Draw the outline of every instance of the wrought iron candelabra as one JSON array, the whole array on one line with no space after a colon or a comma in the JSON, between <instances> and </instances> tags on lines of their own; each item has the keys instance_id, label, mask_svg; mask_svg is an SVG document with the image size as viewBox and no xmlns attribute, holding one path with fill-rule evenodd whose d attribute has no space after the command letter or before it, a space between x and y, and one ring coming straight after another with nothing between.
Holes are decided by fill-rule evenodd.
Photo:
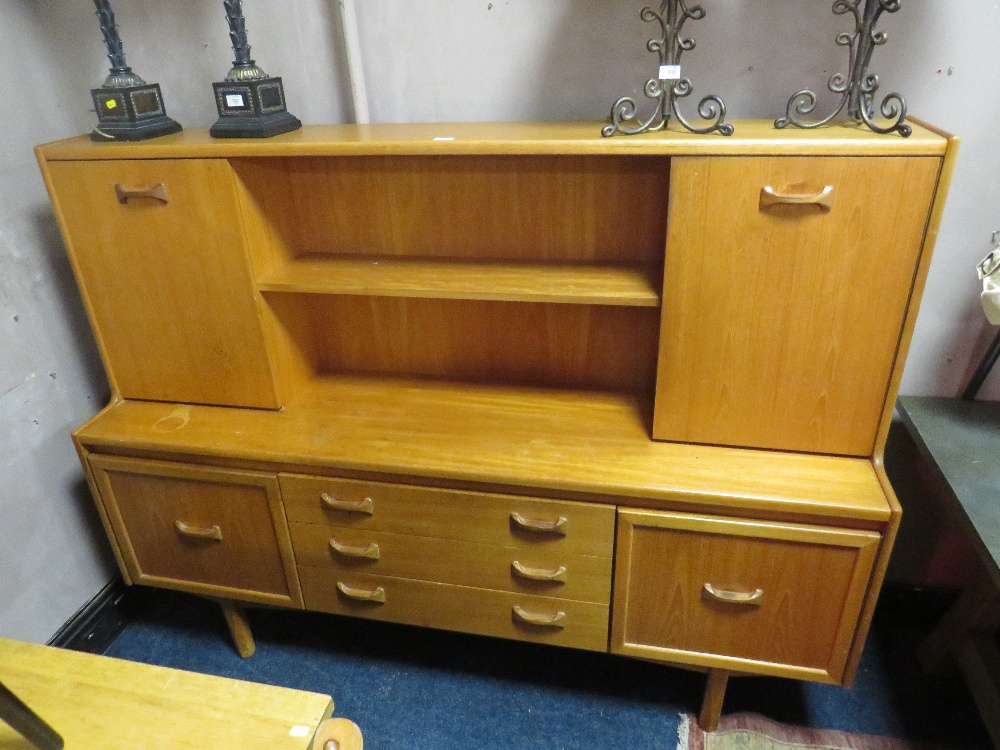
<instances>
[{"instance_id":1,"label":"wrought iron candelabra","mask_svg":"<svg viewBox=\"0 0 1000 750\"><path fill-rule=\"evenodd\" d=\"M726 105L718 95L705 96L698 105L698 114L709 123L703 126L693 125L679 110L678 101L692 95L693 85L690 79L682 76L680 62L682 54L695 48L696 40L683 36L683 27L688 20L702 20L706 14L704 8L699 5L689 8L685 0L663 0L659 12L647 6L640 13L642 21L659 23L662 35L647 42L647 49L659 56L659 76L647 81L644 88L645 96L658 102L655 109L646 121L637 118L638 106L634 98L624 97L615 102L610 113L610 123L601 132L606 138L618 134L631 135L665 129L672 117L690 132L700 134L717 132L725 136L733 135L734 127L725 121Z\"/></svg>"},{"instance_id":2,"label":"wrought iron candelabra","mask_svg":"<svg viewBox=\"0 0 1000 750\"><path fill-rule=\"evenodd\" d=\"M142 140L180 131L182 126L166 115L159 85L147 83L128 66L113 11L108 0L95 0L96 11L111 67L109 74L100 88L91 91L99 123L90 136L96 141L119 140Z\"/></svg>"},{"instance_id":3,"label":"wrought iron candelabra","mask_svg":"<svg viewBox=\"0 0 1000 750\"><path fill-rule=\"evenodd\" d=\"M891 122L885 126L875 123L875 99L880 85L879 76L868 71L875 48L886 43L889 37L885 32L875 30L882 13L896 13L900 8L901 0L835 0L832 11L838 15L852 14L855 20L855 29L853 33L844 32L837 36L837 45L849 47L849 71L847 75L838 72L829 80L829 91L842 96L838 107L827 117L814 121L806 121L801 117L810 115L816 107L817 97L811 90L800 91L789 99L785 116L774 121L776 129L791 125L802 128L816 128L830 123L846 109L848 117L858 123L862 123L876 133L887 134L897 132L903 137L910 137L912 129L905 121L907 110L904 98L898 93L890 93L882 102L879 108L882 116Z\"/></svg>"},{"instance_id":4,"label":"wrought iron candelabra","mask_svg":"<svg viewBox=\"0 0 1000 750\"><path fill-rule=\"evenodd\" d=\"M280 77L271 77L261 69L251 57L245 20L242 9L242 0L223 0L224 7L235 57L232 67L224 81L213 84L219 119L209 131L213 137L268 137L300 128L302 123L287 111L282 81Z\"/></svg>"}]
</instances>

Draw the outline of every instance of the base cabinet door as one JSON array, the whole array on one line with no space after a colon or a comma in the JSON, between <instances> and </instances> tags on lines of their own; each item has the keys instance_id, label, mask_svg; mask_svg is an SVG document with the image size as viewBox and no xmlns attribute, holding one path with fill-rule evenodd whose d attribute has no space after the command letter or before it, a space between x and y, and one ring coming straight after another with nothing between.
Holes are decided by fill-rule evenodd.
<instances>
[{"instance_id":1,"label":"base cabinet door","mask_svg":"<svg viewBox=\"0 0 1000 750\"><path fill-rule=\"evenodd\" d=\"M303 606L276 474L199 467L185 464L96 455L87 459L132 582L279 606Z\"/></svg>"},{"instance_id":2,"label":"base cabinet door","mask_svg":"<svg viewBox=\"0 0 1000 750\"><path fill-rule=\"evenodd\" d=\"M666 662L841 683L857 629L881 536L874 532L638 510L620 510L611 640L613 652Z\"/></svg>"}]
</instances>

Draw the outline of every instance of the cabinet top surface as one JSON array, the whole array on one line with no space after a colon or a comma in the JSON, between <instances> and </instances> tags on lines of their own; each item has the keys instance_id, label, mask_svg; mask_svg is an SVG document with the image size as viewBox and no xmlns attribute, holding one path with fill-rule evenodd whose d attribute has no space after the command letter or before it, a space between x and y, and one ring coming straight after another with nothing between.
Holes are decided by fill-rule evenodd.
<instances>
[{"instance_id":1,"label":"cabinet top surface","mask_svg":"<svg viewBox=\"0 0 1000 750\"><path fill-rule=\"evenodd\" d=\"M650 441L643 405L630 395L444 384L431 382L334 377L315 384L281 412L134 401L116 403L75 433L90 449L179 454L215 462L233 459L296 471L342 472L430 478L505 487L520 487L530 493L553 491L591 496L645 499L655 506L685 504L719 510L753 508L780 514L886 522L891 512L869 460Z\"/></svg>"},{"instance_id":2,"label":"cabinet top surface","mask_svg":"<svg viewBox=\"0 0 1000 750\"><path fill-rule=\"evenodd\" d=\"M732 137L694 135L686 132L669 131L632 136L601 137L599 122L438 123L362 125L315 125L267 139L212 139L206 129L192 129L142 142L94 142L86 135L39 146L39 155L50 161L69 160L317 156L498 154L503 155L559 154L658 155L944 155L949 139L929 127L914 122L911 138L875 134L862 127L845 124L813 130L794 129L776 130L770 121L735 121L736 133Z\"/></svg>"}]
</instances>

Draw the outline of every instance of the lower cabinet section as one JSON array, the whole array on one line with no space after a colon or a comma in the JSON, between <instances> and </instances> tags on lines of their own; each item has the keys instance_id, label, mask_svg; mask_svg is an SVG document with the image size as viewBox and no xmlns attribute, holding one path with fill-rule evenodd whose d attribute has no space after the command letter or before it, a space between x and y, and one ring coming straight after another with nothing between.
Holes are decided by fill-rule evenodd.
<instances>
[{"instance_id":1,"label":"lower cabinet section","mask_svg":"<svg viewBox=\"0 0 1000 750\"><path fill-rule=\"evenodd\" d=\"M132 582L190 591L196 593L274 605L301 607L302 602L276 476L264 473L199 467L176 463L93 455L88 460L109 520L120 547L125 566Z\"/></svg>"},{"instance_id":2,"label":"lower cabinet section","mask_svg":"<svg viewBox=\"0 0 1000 750\"><path fill-rule=\"evenodd\" d=\"M620 510L611 651L628 655L689 665L838 683L842 680L882 536L872 532L638 510Z\"/></svg>"},{"instance_id":3,"label":"lower cabinet section","mask_svg":"<svg viewBox=\"0 0 1000 750\"><path fill-rule=\"evenodd\" d=\"M327 569L300 567L299 574L307 609L365 618L598 651L607 651L609 607L605 605L422 581L410 580L364 574L343 574Z\"/></svg>"}]
</instances>

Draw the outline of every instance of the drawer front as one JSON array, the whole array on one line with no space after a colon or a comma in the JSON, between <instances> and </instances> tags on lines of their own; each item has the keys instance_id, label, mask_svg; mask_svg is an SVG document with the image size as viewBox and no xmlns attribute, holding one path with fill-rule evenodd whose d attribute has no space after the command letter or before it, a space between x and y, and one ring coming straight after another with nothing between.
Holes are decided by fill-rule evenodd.
<instances>
[{"instance_id":1,"label":"drawer front","mask_svg":"<svg viewBox=\"0 0 1000 750\"><path fill-rule=\"evenodd\" d=\"M525 593L610 605L612 565L612 558L571 555L545 547L515 548L365 530L294 523L290 526L296 562L301 566L327 568L342 574L364 573L481 588Z\"/></svg>"},{"instance_id":2,"label":"drawer front","mask_svg":"<svg viewBox=\"0 0 1000 750\"><path fill-rule=\"evenodd\" d=\"M854 638L881 537L877 533L623 509L619 514L619 543L615 586L612 650L619 653L678 663L840 683Z\"/></svg>"},{"instance_id":3,"label":"drawer front","mask_svg":"<svg viewBox=\"0 0 1000 750\"><path fill-rule=\"evenodd\" d=\"M279 479L289 521L386 532L390 533L522 548L546 547L561 553L610 558L613 554L615 515L614 506L428 488L382 483L281 474Z\"/></svg>"},{"instance_id":4,"label":"drawer front","mask_svg":"<svg viewBox=\"0 0 1000 750\"><path fill-rule=\"evenodd\" d=\"M279 407L252 280L233 173L225 159L178 159L174 160L121 160L50 163L49 168L54 198L62 214L69 251L111 375L124 398L271 408ZM129 197L121 192L147 189L163 186L158 197Z\"/></svg>"},{"instance_id":5,"label":"drawer front","mask_svg":"<svg viewBox=\"0 0 1000 750\"><path fill-rule=\"evenodd\" d=\"M306 609L365 618L598 651L607 651L609 607L603 605L555 599L546 597L355 573L343 574L327 569L299 567Z\"/></svg>"},{"instance_id":6,"label":"drawer front","mask_svg":"<svg viewBox=\"0 0 1000 750\"><path fill-rule=\"evenodd\" d=\"M172 463L93 455L88 460L133 582L217 596L278 605L301 607L302 602L276 477L272 474L205 468Z\"/></svg>"},{"instance_id":7,"label":"drawer front","mask_svg":"<svg viewBox=\"0 0 1000 750\"><path fill-rule=\"evenodd\" d=\"M941 164L938 157L683 157L671 161L671 204L667 245L653 437L661 440L869 457L873 452ZM793 204L796 196L817 202Z\"/></svg>"}]
</instances>

